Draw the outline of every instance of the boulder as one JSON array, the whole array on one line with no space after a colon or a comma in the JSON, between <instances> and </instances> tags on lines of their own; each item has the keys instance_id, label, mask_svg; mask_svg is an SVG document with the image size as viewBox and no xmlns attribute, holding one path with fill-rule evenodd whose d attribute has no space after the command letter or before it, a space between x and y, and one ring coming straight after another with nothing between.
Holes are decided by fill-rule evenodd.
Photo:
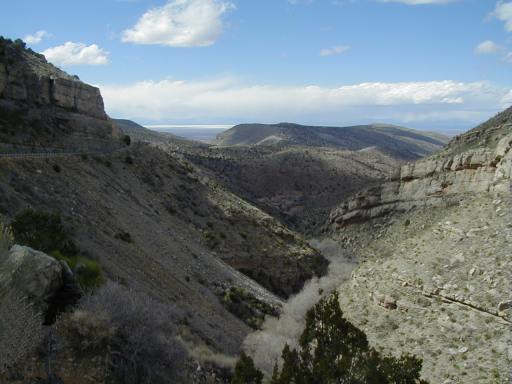
<instances>
[{"instance_id":1,"label":"boulder","mask_svg":"<svg viewBox=\"0 0 512 384\"><path fill-rule=\"evenodd\" d=\"M23 246L15 245L7 252L0 256L0 298L5 295L10 291L15 291L19 294L27 299L41 313L46 314L50 307L53 299L62 287L64 282L65 270L60 262L49 256L44 253Z\"/></svg>"}]
</instances>

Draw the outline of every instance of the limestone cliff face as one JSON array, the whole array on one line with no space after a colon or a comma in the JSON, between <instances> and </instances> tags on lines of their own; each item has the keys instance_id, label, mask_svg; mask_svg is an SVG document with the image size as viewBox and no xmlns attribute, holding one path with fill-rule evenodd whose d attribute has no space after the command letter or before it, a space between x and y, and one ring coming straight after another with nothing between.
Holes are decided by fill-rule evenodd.
<instances>
[{"instance_id":1,"label":"limestone cliff face","mask_svg":"<svg viewBox=\"0 0 512 384\"><path fill-rule=\"evenodd\" d=\"M53 147L71 150L94 150L111 149L113 143L107 143L120 136L119 130L109 119L104 110L104 105L99 89L82 82L75 76L71 76L50 64L43 56L24 48L21 43L15 43L2 39L0 43L0 142L7 146L14 144L18 146Z\"/></svg>"},{"instance_id":2,"label":"limestone cliff face","mask_svg":"<svg viewBox=\"0 0 512 384\"><path fill-rule=\"evenodd\" d=\"M331 233L361 262L353 271L350 279L339 286L341 307L348 319L365 331L372 346L394 354L411 353L423 359L422 377L432 383L508 383L509 378L512 313L512 200L511 181L512 159L512 107L478 127L456 138L441 152L423 160L402 166L394 178L378 187L361 193L346 202L331 214Z\"/></svg>"},{"instance_id":3,"label":"limestone cliff face","mask_svg":"<svg viewBox=\"0 0 512 384\"><path fill-rule=\"evenodd\" d=\"M345 202L331 214L331 222L341 227L356 222L362 222L395 211L406 211L414 207L427 206L438 206L459 198L462 194L479 192L506 193L510 191L512 168L512 107L491 120L492 124L486 123L463 135L456 137L444 150L437 154L419 161L402 166L393 179L377 187L362 192Z\"/></svg>"}]
</instances>

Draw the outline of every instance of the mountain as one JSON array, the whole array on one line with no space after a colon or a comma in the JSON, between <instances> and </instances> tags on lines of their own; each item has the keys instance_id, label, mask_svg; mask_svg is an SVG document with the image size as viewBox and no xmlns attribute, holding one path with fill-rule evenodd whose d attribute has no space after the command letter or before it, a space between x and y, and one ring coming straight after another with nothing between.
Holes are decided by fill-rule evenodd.
<instances>
[{"instance_id":1,"label":"mountain","mask_svg":"<svg viewBox=\"0 0 512 384\"><path fill-rule=\"evenodd\" d=\"M445 136L440 134L413 130L397 126L381 124L355 126L338 128L334 127L306 126L288 123L280 123L275 125L257 124L243 124L235 126L219 135L213 144L220 146L246 146L250 145L263 146L290 146L295 145L313 147L327 147L348 150L360 150L370 147L375 147L382 151L391 153L404 159L414 159L431 153L441 148L449 139Z\"/></svg>"},{"instance_id":2,"label":"mountain","mask_svg":"<svg viewBox=\"0 0 512 384\"><path fill-rule=\"evenodd\" d=\"M210 172L211 176L235 193L302 233L309 235L317 233L327 219L331 210L344 199L368 185L374 185L391 174L394 169L400 164L400 160L374 149L351 151L328 148L305 147L297 146L283 148L262 146L246 147L212 147L190 148L183 152L185 159Z\"/></svg>"},{"instance_id":3,"label":"mountain","mask_svg":"<svg viewBox=\"0 0 512 384\"><path fill-rule=\"evenodd\" d=\"M403 352L413 353L423 359L422 377L433 383L483 382L508 382L510 362L507 354L511 341L510 327L512 323L511 276L512 258L512 196L511 192L512 158L512 107L485 123L453 139L442 151L413 163L403 165L394 178L377 186L360 192L348 199L332 212L328 230L352 256L362 260L348 281L339 286L340 303L347 318L366 332L371 344L382 350L396 354Z\"/></svg>"},{"instance_id":4,"label":"mountain","mask_svg":"<svg viewBox=\"0 0 512 384\"><path fill-rule=\"evenodd\" d=\"M180 146L189 146L200 147L206 145L200 142L187 139L168 132L160 132L149 129L133 121L125 119L112 119L113 123L125 134L130 136L135 141L148 143L159 146L168 150L176 149Z\"/></svg>"},{"instance_id":5,"label":"mountain","mask_svg":"<svg viewBox=\"0 0 512 384\"><path fill-rule=\"evenodd\" d=\"M239 125L219 135L213 146L185 151L185 157L193 163L212 171L213 175L228 188L300 232L309 235L318 234L331 210L343 200L366 186L377 185L384 179L391 176L393 170L406 160L414 160L441 148L448 140L446 136L388 125L357 126L341 128L304 126L286 123L276 125L250 124Z\"/></svg>"},{"instance_id":6,"label":"mountain","mask_svg":"<svg viewBox=\"0 0 512 384\"><path fill-rule=\"evenodd\" d=\"M326 273L327 261L301 237L264 212L230 192L199 168L163 149L159 141L168 139L127 122L114 122L105 114L99 90L85 84L50 65L41 56L26 49L19 43L2 40L2 59L0 69L0 132L0 222L12 225L23 213L32 219L23 223L42 232L54 216L62 220L55 228L68 234L77 256L49 252L60 260L74 261L71 257L86 258L74 267L76 271L101 268L107 287L117 283L131 298L144 297L141 301L155 304L137 312L152 317L162 305L170 312L165 322L175 331L155 336L157 340L178 338L187 350L188 363L179 369L195 371L198 364L203 366L215 361L230 362L239 351L244 336L268 314L276 316L283 299L299 291L307 279ZM75 364L66 371L86 374L83 367L96 365L87 357L81 357L63 341L64 348L52 366ZM52 258L33 251L16 248L17 252L0 249L0 268L16 267L16 256ZM107 301L117 299L117 294L107 293L92 297L102 297L104 310L111 308ZM138 142L138 131L159 143ZM9 281L0 281L0 301L11 296L2 296ZM123 138L123 130L135 137L130 146ZM43 298L51 308L53 296L48 295ZM80 316L80 309L68 308L72 315ZM51 289L62 283L49 281ZM5 231L0 227L0 244ZM29 281L41 281L37 275ZM98 373L97 381L106 379ZM140 325L139 330L147 329L147 325ZM37 224L42 216L45 224ZM90 316L102 316L100 311Z\"/></svg>"}]
</instances>

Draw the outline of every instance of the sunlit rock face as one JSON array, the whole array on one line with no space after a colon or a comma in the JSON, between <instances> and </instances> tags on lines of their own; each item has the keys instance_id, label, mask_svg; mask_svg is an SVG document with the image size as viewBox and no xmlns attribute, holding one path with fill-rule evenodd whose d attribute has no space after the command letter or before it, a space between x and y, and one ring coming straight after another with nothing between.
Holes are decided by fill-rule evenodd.
<instances>
[{"instance_id":1,"label":"sunlit rock face","mask_svg":"<svg viewBox=\"0 0 512 384\"><path fill-rule=\"evenodd\" d=\"M412 353L423 359L422 377L433 383L508 382L510 355L512 314L510 297L512 276L512 204L511 181L512 159L512 109L508 109L482 125L456 138L441 152L420 161L402 166L393 179L375 188L362 192L345 202L332 213L329 228L338 241L362 261L347 282L339 285L341 307L347 317L367 333L370 343L377 348L396 354Z\"/></svg>"}]
</instances>

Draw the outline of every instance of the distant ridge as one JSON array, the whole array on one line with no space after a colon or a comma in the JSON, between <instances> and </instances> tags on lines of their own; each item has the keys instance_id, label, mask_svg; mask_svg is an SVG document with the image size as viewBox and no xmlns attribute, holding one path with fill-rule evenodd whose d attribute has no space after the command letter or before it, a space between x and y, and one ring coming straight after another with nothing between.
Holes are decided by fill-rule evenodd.
<instances>
[{"instance_id":1,"label":"distant ridge","mask_svg":"<svg viewBox=\"0 0 512 384\"><path fill-rule=\"evenodd\" d=\"M379 124L344 127L308 126L290 123L280 123L276 124L244 124L238 125L218 135L213 144L220 146L294 146L333 147L338 149L355 150L361 150L368 147L375 147L386 152L397 154L404 158L414 158L427 155L443 147L450 140L447 136L437 133L420 131L388 124Z\"/></svg>"}]
</instances>

